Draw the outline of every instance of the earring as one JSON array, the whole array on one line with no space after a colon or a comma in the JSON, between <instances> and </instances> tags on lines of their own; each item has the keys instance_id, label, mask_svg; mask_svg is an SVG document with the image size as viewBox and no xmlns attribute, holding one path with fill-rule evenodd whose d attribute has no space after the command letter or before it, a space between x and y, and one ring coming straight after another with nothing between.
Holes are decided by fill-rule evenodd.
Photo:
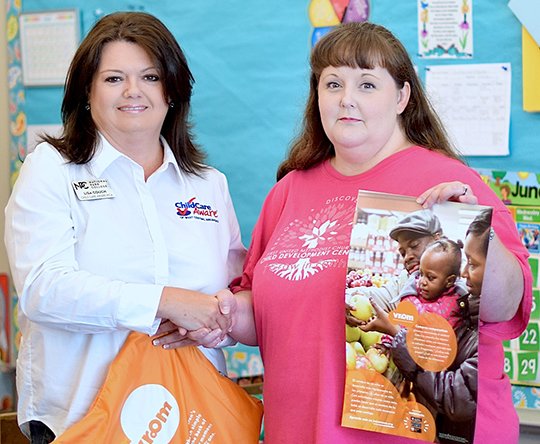
<instances>
[{"instance_id":1,"label":"earring","mask_svg":"<svg viewBox=\"0 0 540 444\"><path fill-rule=\"evenodd\" d=\"M174 108L175 105L174 102L170 101L172 102L169 102L169 106L170 108Z\"/></svg>"},{"instance_id":2,"label":"earring","mask_svg":"<svg viewBox=\"0 0 540 444\"><path fill-rule=\"evenodd\" d=\"M88 111L90 110L90 105L88 102L85 106L85 110Z\"/></svg>"}]
</instances>

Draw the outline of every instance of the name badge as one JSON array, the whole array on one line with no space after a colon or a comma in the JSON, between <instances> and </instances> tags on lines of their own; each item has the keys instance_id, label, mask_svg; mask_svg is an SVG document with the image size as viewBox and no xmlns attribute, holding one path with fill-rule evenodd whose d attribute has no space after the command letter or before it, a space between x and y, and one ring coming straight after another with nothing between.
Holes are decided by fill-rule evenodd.
<instances>
[{"instance_id":1,"label":"name badge","mask_svg":"<svg viewBox=\"0 0 540 444\"><path fill-rule=\"evenodd\" d=\"M108 180L104 179L97 180L75 181L72 184L73 189L75 192L78 199L82 201L89 200L106 199L115 197L113 192L108 184Z\"/></svg>"}]
</instances>

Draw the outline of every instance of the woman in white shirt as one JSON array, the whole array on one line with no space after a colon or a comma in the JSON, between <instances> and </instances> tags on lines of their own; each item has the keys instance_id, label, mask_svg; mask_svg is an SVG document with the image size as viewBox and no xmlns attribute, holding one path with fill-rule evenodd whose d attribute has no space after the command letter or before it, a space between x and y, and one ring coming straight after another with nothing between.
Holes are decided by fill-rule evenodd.
<instances>
[{"instance_id":1,"label":"woman in white shirt","mask_svg":"<svg viewBox=\"0 0 540 444\"><path fill-rule=\"evenodd\" d=\"M206 327L214 332L216 342L223 338L230 327L230 319L218 309L216 294L223 295L231 279L240 273L245 251L224 175L203 163L204 155L193 142L188 120L193 79L181 48L166 27L157 18L139 11L107 15L95 24L76 52L68 74L62 106L63 134L59 137L47 136L26 158L6 209L5 241L19 303L19 321L22 337L17 365L18 417L22 429L33 443L50 442L85 414L103 381L109 365L132 330L153 335L161 323L188 330ZM226 371L222 352L218 349L202 349L220 371Z\"/></svg>"}]
</instances>

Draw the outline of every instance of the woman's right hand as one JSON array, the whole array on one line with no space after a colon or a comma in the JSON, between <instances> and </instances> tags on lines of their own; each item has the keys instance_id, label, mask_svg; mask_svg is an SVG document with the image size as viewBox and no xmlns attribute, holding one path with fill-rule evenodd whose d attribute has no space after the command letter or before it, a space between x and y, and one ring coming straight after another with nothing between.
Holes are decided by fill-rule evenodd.
<instances>
[{"instance_id":1,"label":"woman's right hand","mask_svg":"<svg viewBox=\"0 0 540 444\"><path fill-rule=\"evenodd\" d=\"M171 329L170 335L161 337L156 345L163 345L166 341L171 345L167 348L175 348L188 344L188 339L194 345L201 345L209 348L218 346L227 333L229 335L229 339L253 346L257 345L257 338L254 319L252 302L251 291L247 290L240 291L234 295L229 290L222 290L216 293L213 299L217 301L220 313L228 322L228 327L223 327L201 326L200 328L188 329L183 326L179 326L171 319L175 327ZM165 314L168 310L163 311Z\"/></svg>"},{"instance_id":2,"label":"woman's right hand","mask_svg":"<svg viewBox=\"0 0 540 444\"><path fill-rule=\"evenodd\" d=\"M175 325L182 328L186 331L197 330L203 328L207 328L211 330L221 330L222 339L232 328L232 320L231 311L233 311L234 297L228 290L220 290L214 297L200 292L172 287L164 287L156 316L170 321ZM227 301L226 308L222 311L218 297Z\"/></svg>"}]
</instances>

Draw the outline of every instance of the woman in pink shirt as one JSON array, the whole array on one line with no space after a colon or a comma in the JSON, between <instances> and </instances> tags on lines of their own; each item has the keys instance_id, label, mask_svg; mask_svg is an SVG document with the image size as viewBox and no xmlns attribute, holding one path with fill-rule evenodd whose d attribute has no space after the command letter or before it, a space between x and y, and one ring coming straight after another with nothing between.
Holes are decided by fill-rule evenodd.
<instances>
[{"instance_id":1,"label":"woman in pink shirt","mask_svg":"<svg viewBox=\"0 0 540 444\"><path fill-rule=\"evenodd\" d=\"M288 443L322 444L331 443L402 444L416 441L401 437L341 427L345 368L343 294L352 223L358 189L414 196L425 207L450 199L493 206L493 237L490 244L480 311L478 405L475 436L476 443L518 443L518 420L511 398L510 383L503 371L502 340L518 336L526 326L531 308L531 273L514 222L504 205L473 170L467 167L452 148L438 118L429 104L413 65L403 45L385 28L371 23L350 23L333 29L317 43L312 52L310 88L302 128L287 157L278 170L278 181L267 197L254 231L243 274L234 288L237 304L230 307L236 319L231 335L240 342L259 345L264 364L265 444Z\"/></svg>"}]
</instances>

